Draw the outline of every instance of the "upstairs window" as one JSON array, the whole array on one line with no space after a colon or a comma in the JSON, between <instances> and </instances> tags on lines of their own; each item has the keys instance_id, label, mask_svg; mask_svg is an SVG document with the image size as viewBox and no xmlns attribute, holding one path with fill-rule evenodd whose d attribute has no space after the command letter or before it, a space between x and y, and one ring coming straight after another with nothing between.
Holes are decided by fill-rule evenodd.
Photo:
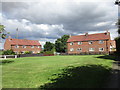
<instances>
[{"instance_id":1,"label":"upstairs window","mask_svg":"<svg viewBox=\"0 0 120 90\"><path fill-rule=\"evenodd\" d=\"M89 51L94 51L94 48L89 48Z\"/></svg>"},{"instance_id":2,"label":"upstairs window","mask_svg":"<svg viewBox=\"0 0 120 90\"><path fill-rule=\"evenodd\" d=\"M24 46L23 44L23 48L26 48L25 44Z\"/></svg>"},{"instance_id":3,"label":"upstairs window","mask_svg":"<svg viewBox=\"0 0 120 90\"><path fill-rule=\"evenodd\" d=\"M73 45L73 42L70 42L70 45Z\"/></svg>"},{"instance_id":4,"label":"upstairs window","mask_svg":"<svg viewBox=\"0 0 120 90\"><path fill-rule=\"evenodd\" d=\"M31 48L34 48L34 46L31 46Z\"/></svg>"},{"instance_id":5,"label":"upstairs window","mask_svg":"<svg viewBox=\"0 0 120 90\"><path fill-rule=\"evenodd\" d=\"M92 44L93 44L93 41L90 41L87 43Z\"/></svg>"},{"instance_id":6,"label":"upstairs window","mask_svg":"<svg viewBox=\"0 0 120 90\"><path fill-rule=\"evenodd\" d=\"M74 51L74 48L71 48L70 51Z\"/></svg>"},{"instance_id":7,"label":"upstairs window","mask_svg":"<svg viewBox=\"0 0 120 90\"><path fill-rule=\"evenodd\" d=\"M16 44L15 48L19 48L18 44L17 46Z\"/></svg>"},{"instance_id":8,"label":"upstairs window","mask_svg":"<svg viewBox=\"0 0 120 90\"><path fill-rule=\"evenodd\" d=\"M82 43L83 42L78 42L78 45L81 45Z\"/></svg>"},{"instance_id":9,"label":"upstairs window","mask_svg":"<svg viewBox=\"0 0 120 90\"><path fill-rule=\"evenodd\" d=\"M99 40L99 44L103 44L105 42L103 40Z\"/></svg>"}]
</instances>

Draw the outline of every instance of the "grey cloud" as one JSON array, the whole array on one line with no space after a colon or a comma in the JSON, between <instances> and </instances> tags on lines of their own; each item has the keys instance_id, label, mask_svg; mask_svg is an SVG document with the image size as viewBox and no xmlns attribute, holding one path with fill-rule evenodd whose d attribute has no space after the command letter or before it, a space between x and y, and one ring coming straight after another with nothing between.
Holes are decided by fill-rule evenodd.
<instances>
[{"instance_id":1,"label":"grey cloud","mask_svg":"<svg viewBox=\"0 0 120 90\"><path fill-rule=\"evenodd\" d=\"M21 38L23 37L27 38L28 37L32 37L32 36L37 38L41 37L42 38L48 38L55 39L65 34L70 34L74 35L76 32L76 34L83 33L91 31L100 31L108 29L114 29L115 27L108 24L104 26L95 27L94 25L97 23L110 21L111 22L115 22L115 21L117 17L117 8L114 7L112 3L114 2L104 3L106 2L97 3L99 2L80 2L76 4L75 2L66 2L61 4L61 3L50 2L42 3L44 2L34 3L30 3L11 2L7 2L2 4L3 10L3 14L9 19L16 19L20 21L21 19L25 19L29 20L31 24L43 24L54 25L52 24L61 25L62 23L64 32L61 29L57 28L53 30L49 31L47 31L49 35L45 35L42 30L36 30L32 32L24 31L21 32L25 34L21 34ZM15 35L15 33L12 34Z\"/></svg>"}]
</instances>

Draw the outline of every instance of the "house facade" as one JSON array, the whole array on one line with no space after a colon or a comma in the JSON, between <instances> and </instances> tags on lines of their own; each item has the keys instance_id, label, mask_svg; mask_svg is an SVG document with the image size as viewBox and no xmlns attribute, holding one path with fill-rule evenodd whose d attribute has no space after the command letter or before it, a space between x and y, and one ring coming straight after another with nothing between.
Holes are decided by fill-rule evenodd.
<instances>
[{"instance_id":1,"label":"house facade","mask_svg":"<svg viewBox=\"0 0 120 90\"><path fill-rule=\"evenodd\" d=\"M39 52L43 49L41 49L41 43L40 45L39 41L35 40L31 40L21 39L15 39L8 37L10 38L7 38L4 44L4 50L8 50L12 49L14 52L18 54L18 53L22 53L22 54L26 52L27 51L29 51L33 53L41 53Z\"/></svg>"},{"instance_id":2,"label":"house facade","mask_svg":"<svg viewBox=\"0 0 120 90\"><path fill-rule=\"evenodd\" d=\"M68 39L67 44L67 53L69 54L73 54L88 53L107 53L113 50L110 49L113 47L115 47L115 43L112 39L111 41L110 34L110 32L106 31L108 32L103 33L91 34L85 33L87 34L83 35L72 36ZM112 41L112 45L111 43Z\"/></svg>"}]
</instances>

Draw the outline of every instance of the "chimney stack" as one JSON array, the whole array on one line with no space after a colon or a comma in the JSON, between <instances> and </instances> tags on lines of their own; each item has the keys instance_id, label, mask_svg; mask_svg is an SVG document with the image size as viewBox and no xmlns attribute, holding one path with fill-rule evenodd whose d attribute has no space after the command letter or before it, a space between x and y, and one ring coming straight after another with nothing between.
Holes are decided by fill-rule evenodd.
<instances>
[{"instance_id":1,"label":"chimney stack","mask_svg":"<svg viewBox=\"0 0 120 90\"><path fill-rule=\"evenodd\" d=\"M88 36L88 33L85 33L85 36Z\"/></svg>"},{"instance_id":2,"label":"chimney stack","mask_svg":"<svg viewBox=\"0 0 120 90\"><path fill-rule=\"evenodd\" d=\"M108 29L105 33L107 35L109 35Z\"/></svg>"}]
</instances>

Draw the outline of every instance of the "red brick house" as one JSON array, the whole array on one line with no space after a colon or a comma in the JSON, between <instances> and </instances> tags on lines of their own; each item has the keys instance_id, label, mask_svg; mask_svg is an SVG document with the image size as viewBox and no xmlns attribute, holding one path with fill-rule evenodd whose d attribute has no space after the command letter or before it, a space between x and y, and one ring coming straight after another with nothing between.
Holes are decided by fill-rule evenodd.
<instances>
[{"instance_id":1,"label":"red brick house","mask_svg":"<svg viewBox=\"0 0 120 90\"><path fill-rule=\"evenodd\" d=\"M41 47L41 43L40 45L39 41L35 40L31 40L21 39L15 39L8 37L10 38L7 38L4 44L4 50L8 50L12 49L15 53L25 53L27 51L31 51L33 53L38 53L42 50Z\"/></svg>"},{"instance_id":2,"label":"red brick house","mask_svg":"<svg viewBox=\"0 0 120 90\"><path fill-rule=\"evenodd\" d=\"M115 42L112 40L111 42L110 33L111 32L106 31L108 32L103 33L91 34L85 33L87 34L83 35L72 36L68 39L67 44L67 50L68 54L79 54L84 52L87 53L104 53L102 52L107 53L110 51L111 51L111 47L112 47L114 46L115 48ZM112 41L112 45L111 43Z\"/></svg>"}]
</instances>

